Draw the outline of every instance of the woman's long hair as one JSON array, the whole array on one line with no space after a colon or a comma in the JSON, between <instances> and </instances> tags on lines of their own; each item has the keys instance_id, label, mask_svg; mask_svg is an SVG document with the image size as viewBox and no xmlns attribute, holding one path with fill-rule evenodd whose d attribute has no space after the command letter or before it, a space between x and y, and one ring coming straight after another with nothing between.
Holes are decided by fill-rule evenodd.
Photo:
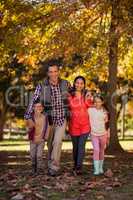
<instances>
[{"instance_id":1,"label":"woman's long hair","mask_svg":"<svg viewBox=\"0 0 133 200\"><path fill-rule=\"evenodd\" d=\"M84 87L82 91L81 92L84 97L85 97L86 91L85 86L86 88L86 81L84 77L82 76L78 76L74 79L73 86L70 91L70 94L73 96L75 96L76 89L75 84L78 79L81 79L84 83Z\"/></svg>"}]
</instances>

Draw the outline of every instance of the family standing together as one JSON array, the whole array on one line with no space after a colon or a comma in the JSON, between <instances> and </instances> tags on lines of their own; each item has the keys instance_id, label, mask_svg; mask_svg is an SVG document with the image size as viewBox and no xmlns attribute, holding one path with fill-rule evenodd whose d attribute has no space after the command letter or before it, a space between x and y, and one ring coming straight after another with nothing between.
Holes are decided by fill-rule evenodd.
<instances>
[{"instance_id":1,"label":"family standing together","mask_svg":"<svg viewBox=\"0 0 133 200\"><path fill-rule=\"evenodd\" d=\"M47 78L41 83L37 86L34 93L31 101L25 114L25 118L30 142L30 152L32 164L32 173L34 174L43 173L43 159L42 161L45 140L47 140L48 148L48 174L51 176L55 176L59 174L61 153L62 141L65 135L66 126L68 127L68 131L71 137L73 148L73 163L74 161L73 172L74 174L78 175L82 174L82 169L83 161L85 153L85 146L88 136L90 135L93 147L93 153L94 175L103 174L104 152L109 140L108 114L107 110L104 106L104 101L102 97L98 95L93 98L89 91L86 88L86 82L84 77L80 76L76 77L74 81L72 88L69 82L60 78L59 75L59 69L57 64L53 64L49 65L47 71Z\"/></svg>"}]
</instances>

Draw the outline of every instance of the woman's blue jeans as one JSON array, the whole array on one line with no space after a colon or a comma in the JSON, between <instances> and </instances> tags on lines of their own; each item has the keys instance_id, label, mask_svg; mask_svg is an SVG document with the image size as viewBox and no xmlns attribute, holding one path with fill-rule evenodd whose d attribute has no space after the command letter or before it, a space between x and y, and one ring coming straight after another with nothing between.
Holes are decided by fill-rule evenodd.
<instances>
[{"instance_id":1,"label":"woman's blue jeans","mask_svg":"<svg viewBox=\"0 0 133 200\"><path fill-rule=\"evenodd\" d=\"M84 133L86 134L83 134L79 136L71 136L72 140L73 148L73 153L74 167L75 169L80 170L82 167L83 161L85 154L85 146L89 133Z\"/></svg>"}]
</instances>

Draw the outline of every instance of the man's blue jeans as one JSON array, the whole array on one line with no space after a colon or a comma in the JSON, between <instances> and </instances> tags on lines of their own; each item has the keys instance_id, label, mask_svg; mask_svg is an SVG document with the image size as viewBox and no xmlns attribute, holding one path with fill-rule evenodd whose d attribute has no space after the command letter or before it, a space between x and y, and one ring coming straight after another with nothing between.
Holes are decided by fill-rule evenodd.
<instances>
[{"instance_id":1,"label":"man's blue jeans","mask_svg":"<svg viewBox=\"0 0 133 200\"><path fill-rule=\"evenodd\" d=\"M82 165L85 153L85 146L89 133L85 133L85 134L78 136L71 136L72 140L73 147L73 151L74 167L75 169L80 170L82 167Z\"/></svg>"}]
</instances>

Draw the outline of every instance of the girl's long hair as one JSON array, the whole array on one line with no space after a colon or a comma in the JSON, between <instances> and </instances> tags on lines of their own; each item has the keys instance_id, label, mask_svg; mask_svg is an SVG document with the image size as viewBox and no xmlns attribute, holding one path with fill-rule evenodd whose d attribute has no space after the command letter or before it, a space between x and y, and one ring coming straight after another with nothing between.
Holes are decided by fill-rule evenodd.
<instances>
[{"instance_id":1,"label":"girl's long hair","mask_svg":"<svg viewBox=\"0 0 133 200\"><path fill-rule=\"evenodd\" d=\"M99 98L103 103L103 109L108 112L109 112L109 110L102 95L101 94L97 94L94 96L94 100L95 102L95 98Z\"/></svg>"}]
</instances>

